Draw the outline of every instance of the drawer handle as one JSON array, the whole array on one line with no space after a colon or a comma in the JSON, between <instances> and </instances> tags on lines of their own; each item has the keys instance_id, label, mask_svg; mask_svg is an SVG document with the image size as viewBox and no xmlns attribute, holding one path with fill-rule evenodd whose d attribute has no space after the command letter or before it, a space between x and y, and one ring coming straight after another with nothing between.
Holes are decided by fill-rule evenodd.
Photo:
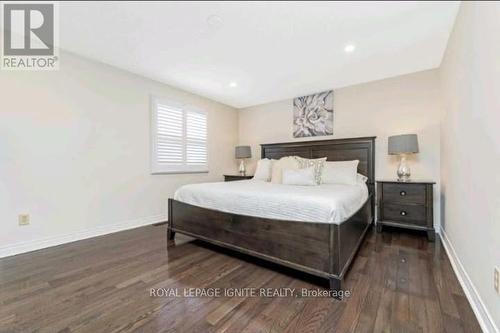
<instances>
[{"instance_id":1,"label":"drawer handle","mask_svg":"<svg viewBox=\"0 0 500 333\"><path fill-rule=\"evenodd\" d=\"M400 214L402 216L406 216L407 214L407 212L405 211L401 211Z\"/></svg>"},{"instance_id":2,"label":"drawer handle","mask_svg":"<svg viewBox=\"0 0 500 333\"><path fill-rule=\"evenodd\" d=\"M406 196L407 193L405 191L401 191L400 194L402 196Z\"/></svg>"}]
</instances>

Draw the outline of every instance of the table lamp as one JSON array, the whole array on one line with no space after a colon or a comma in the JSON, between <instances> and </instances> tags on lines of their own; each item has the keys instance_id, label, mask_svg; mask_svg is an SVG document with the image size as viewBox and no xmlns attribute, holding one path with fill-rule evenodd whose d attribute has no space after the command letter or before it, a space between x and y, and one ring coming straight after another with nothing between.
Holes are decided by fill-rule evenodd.
<instances>
[{"instance_id":1,"label":"table lamp","mask_svg":"<svg viewBox=\"0 0 500 333\"><path fill-rule=\"evenodd\" d=\"M388 154L393 155L400 155L400 163L397 171L398 181L405 182L410 181L410 169L407 163L406 157L409 154L419 153L417 134L405 134L403 135L390 136L388 139Z\"/></svg>"},{"instance_id":2,"label":"table lamp","mask_svg":"<svg viewBox=\"0 0 500 333\"><path fill-rule=\"evenodd\" d=\"M235 158L240 160L239 172L241 175L245 175L246 173L244 158L251 158L251 147L249 146L236 146L235 151Z\"/></svg>"}]
</instances>

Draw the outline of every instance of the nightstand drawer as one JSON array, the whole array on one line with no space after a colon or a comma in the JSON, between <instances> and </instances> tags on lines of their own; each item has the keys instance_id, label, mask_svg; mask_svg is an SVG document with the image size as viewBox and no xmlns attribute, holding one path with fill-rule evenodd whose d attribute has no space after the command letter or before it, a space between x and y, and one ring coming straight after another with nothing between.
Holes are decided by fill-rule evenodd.
<instances>
[{"instance_id":1,"label":"nightstand drawer","mask_svg":"<svg viewBox=\"0 0 500 333\"><path fill-rule=\"evenodd\" d=\"M423 205L410 205L398 204L384 203L382 210L382 214L383 220L387 220L399 222L403 222L420 225L426 225L426 207Z\"/></svg>"},{"instance_id":2,"label":"nightstand drawer","mask_svg":"<svg viewBox=\"0 0 500 333\"><path fill-rule=\"evenodd\" d=\"M384 202L403 203L426 204L426 185L422 184L413 184L383 183L383 198Z\"/></svg>"}]
</instances>

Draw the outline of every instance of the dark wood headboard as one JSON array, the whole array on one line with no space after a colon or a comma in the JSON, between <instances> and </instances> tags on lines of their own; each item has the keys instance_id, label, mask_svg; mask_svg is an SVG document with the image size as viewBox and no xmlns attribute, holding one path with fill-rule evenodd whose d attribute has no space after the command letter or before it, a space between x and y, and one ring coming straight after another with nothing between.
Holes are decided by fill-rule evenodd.
<instances>
[{"instance_id":1,"label":"dark wood headboard","mask_svg":"<svg viewBox=\"0 0 500 333\"><path fill-rule=\"evenodd\" d=\"M358 172L368 177L367 183L372 191L375 180L375 141L376 137L362 137L360 138L352 138L294 142L266 144L261 144L261 158L278 159L285 156L298 156L306 158L318 158L327 157L327 161L359 160Z\"/></svg>"}]
</instances>

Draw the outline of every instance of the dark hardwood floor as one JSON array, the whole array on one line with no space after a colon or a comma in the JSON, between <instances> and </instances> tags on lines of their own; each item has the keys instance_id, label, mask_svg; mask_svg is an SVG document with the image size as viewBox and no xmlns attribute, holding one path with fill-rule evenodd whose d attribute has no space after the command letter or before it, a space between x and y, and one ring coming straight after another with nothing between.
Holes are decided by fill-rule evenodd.
<instances>
[{"instance_id":1,"label":"dark hardwood floor","mask_svg":"<svg viewBox=\"0 0 500 333\"><path fill-rule=\"evenodd\" d=\"M329 287L325 281L287 270L277 271L275 266L228 253L178 235L175 245L167 248L165 225L145 227L20 255L0 260L0 332L285 332L480 332L479 326L459 284L440 242L428 243L425 234L387 229L381 234L370 231L347 277L344 287L353 293L349 298L339 301L329 298L281 297L197 297L150 297L151 288L177 288L182 291L188 288L237 288L242 287L265 288L298 288L321 289Z\"/></svg>"}]
</instances>

